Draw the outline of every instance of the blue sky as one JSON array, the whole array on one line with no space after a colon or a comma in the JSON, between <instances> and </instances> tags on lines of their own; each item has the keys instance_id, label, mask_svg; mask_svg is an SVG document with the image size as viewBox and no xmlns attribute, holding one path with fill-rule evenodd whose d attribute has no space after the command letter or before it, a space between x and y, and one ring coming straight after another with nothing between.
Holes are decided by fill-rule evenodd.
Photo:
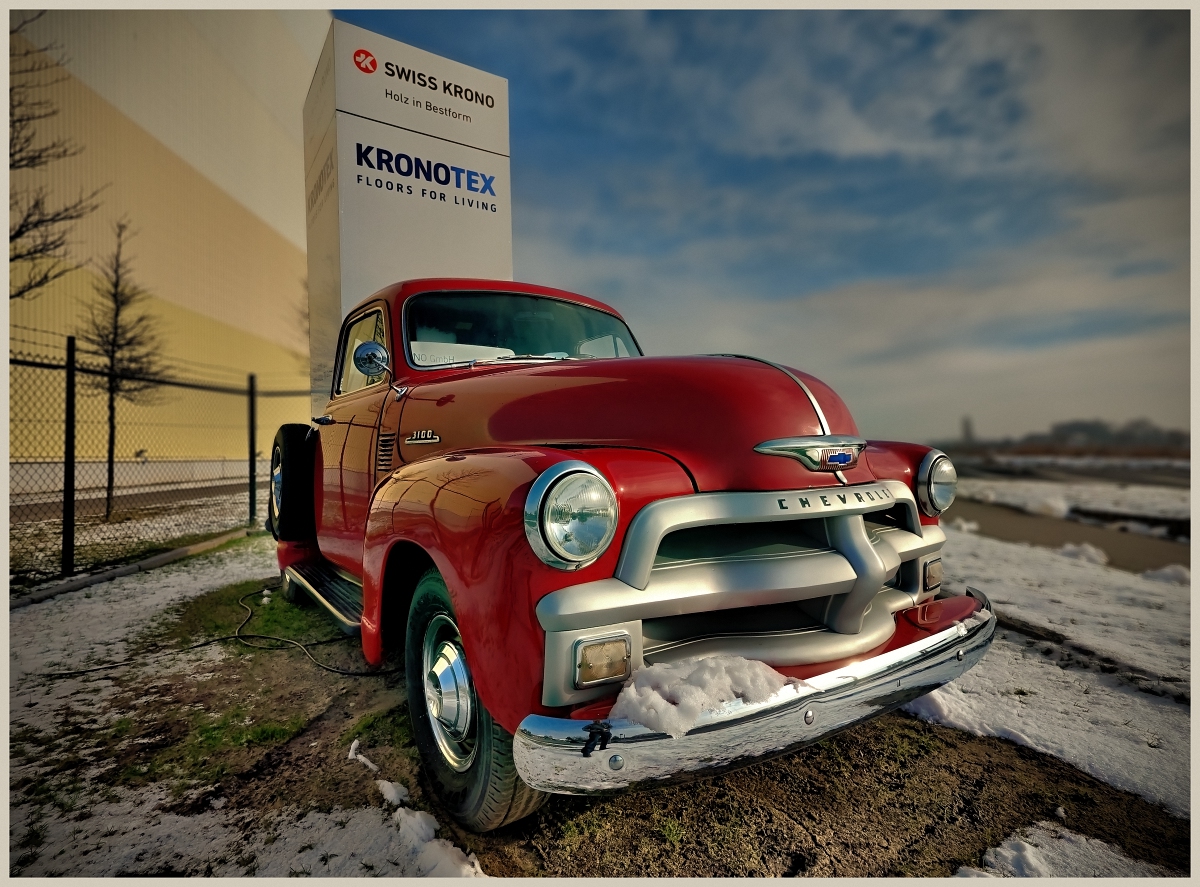
<instances>
[{"instance_id":1,"label":"blue sky","mask_svg":"<svg viewBox=\"0 0 1200 887\"><path fill-rule=\"evenodd\" d=\"M509 79L516 277L580 291L609 301L625 314L648 352L749 351L812 372L840 390L867 435L925 440L956 435L962 415L971 415L979 435L1017 435L1065 418L1146 418L1176 426L1188 425L1188 13L708 12L336 11L337 17Z\"/></svg>"}]
</instances>

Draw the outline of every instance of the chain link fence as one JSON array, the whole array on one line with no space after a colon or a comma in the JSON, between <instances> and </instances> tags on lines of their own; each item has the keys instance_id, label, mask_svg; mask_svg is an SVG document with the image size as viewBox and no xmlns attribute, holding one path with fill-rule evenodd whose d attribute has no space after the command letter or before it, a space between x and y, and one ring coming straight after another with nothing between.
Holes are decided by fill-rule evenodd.
<instances>
[{"instance_id":1,"label":"chain link fence","mask_svg":"<svg viewBox=\"0 0 1200 887\"><path fill-rule=\"evenodd\" d=\"M253 375L241 387L176 376L154 379L134 398L108 396L112 375L94 355L75 351L72 338L57 355L10 350L10 594L17 596L42 583L135 560L245 526L261 525L265 518L270 445L278 425L307 419L309 391L258 390Z\"/></svg>"}]
</instances>

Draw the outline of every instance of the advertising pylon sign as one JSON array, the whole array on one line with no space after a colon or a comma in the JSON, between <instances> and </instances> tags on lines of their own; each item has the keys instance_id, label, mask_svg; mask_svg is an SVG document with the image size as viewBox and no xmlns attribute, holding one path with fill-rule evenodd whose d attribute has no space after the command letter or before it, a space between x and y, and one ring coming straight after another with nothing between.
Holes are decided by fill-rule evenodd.
<instances>
[{"instance_id":1,"label":"advertising pylon sign","mask_svg":"<svg viewBox=\"0 0 1200 887\"><path fill-rule=\"evenodd\" d=\"M383 287L402 280L438 276L513 278L507 80L335 19L331 26L304 107L305 172L308 251L309 329L313 415L319 415L328 401L337 333L342 319L355 304Z\"/></svg>"}]
</instances>

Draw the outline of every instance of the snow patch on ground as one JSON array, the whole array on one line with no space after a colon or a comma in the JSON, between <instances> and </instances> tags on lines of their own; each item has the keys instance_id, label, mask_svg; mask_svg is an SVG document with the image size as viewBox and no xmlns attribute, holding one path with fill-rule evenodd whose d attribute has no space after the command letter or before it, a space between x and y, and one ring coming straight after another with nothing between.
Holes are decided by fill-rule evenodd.
<instances>
[{"instance_id":1,"label":"snow patch on ground","mask_svg":"<svg viewBox=\"0 0 1200 887\"><path fill-rule=\"evenodd\" d=\"M1190 585L1190 572L1187 567L1176 564L1157 569L1146 571L1140 574L1142 578L1152 581L1181 585Z\"/></svg>"},{"instance_id":2,"label":"snow patch on ground","mask_svg":"<svg viewBox=\"0 0 1200 887\"><path fill-rule=\"evenodd\" d=\"M1066 558L1056 551L963 533L945 526L947 541L943 554L946 590L961 594L967 585L979 588L987 595L999 615L1012 617L1024 623L1053 630L1079 646L1153 676L1165 676L1179 680L1186 687L1190 682L1190 587L1164 583L1092 563Z\"/></svg>"},{"instance_id":3,"label":"snow patch on ground","mask_svg":"<svg viewBox=\"0 0 1200 887\"><path fill-rule=\"evenodd\" d=\"M1035 514L1063 517L1072 507L1137 517L1184 519L1190 517L1190 489L1137 484L1123 484L1099 482L1069 482L1030 480L992 480L964 478L959 480L958 494L964 498L989 503L1003 504Z\"/></svg>"},{"instance_id":4,"label":"snow patch on ground","mask_svg":"<svg viewBox=\"0 0 1200 887\"><path fill-rule=\"evenodd\" d=\"M1109 784L1164 805L1179 816L1190 815L1190 707L1165 698L1139 692L1114 676L1076 668L1061 668L1042 654L1045 643L1026 646L1023 636L1010 631L1007 638L997 637L980 663L953 682L908 704L904 709L923 719L978 735L999 737L1050 754Z\"/></svg>"},{"instance_id":5,"label":"snow patch on ground","mask_svg":"<svg viewBox=\"0 0 1200 887\"><path fill-rule=\"evenodd\" d=\"M287 822L282 818L276 823L273 840L262 834L246 850L255 856L256 875L270 877L309 876L322 877L373 876L484 877L474 853L468 856L447 840L435 838L438 821L428 813L401 808L390 814L378 808L363 808L353 811L336 811L326 814L312 811L299 820Z\"/></svg>"},{"instance_id":6,"label":"snow patch on ground","mask_svg":"<svg viewBox=\"0 0 1200 887\"><path fill-rule=\"evenodd\" d=\"M409 799L409 792L406 786L398 783L394 783L384 780L377 780L376 782L385 801L393 806L399 806Z\"/></svg>"},{"instance_id":7,"label":"snow patch on ground","mask_svg":"<svg viewBox=\"0 0 1200 887\"><path fill-rule=\"evenodd\" d=\"M1065 557L1099 565L1106 565L1109 559L1107 554L1101 549L1086 542L1076 544L1067 542L1057 552Z\"/></svg>"},{"instance_id":8,"label":"snow patch on ground","mask_svg":"<svg viewBox=\"0 0 1200 887\"><path fill-rule=\"evenodd\" d=\"M687 733L704 712L718 710L723 704L739 699L751 704L766 701L788 683L799 683L794 679L789 679L763 663L731 655L718 655L704 658L692 658L670 663L661 663L642 668L623 687L608 717L626 719L678 738Z\"/></svg>"},{"instance_id":9,"label":"snow patch on ground","mask_svg":"<svg viewBox=\"0 0 1200 887\"><path fill-rule=\"evenodd\" d=\"M311 811L301 818L294 809L273 817L248 839L243 834L248 822L217 810L186 816L162 812L158 807L168 799L163 788L134 793L120 789L121 801L89 803L87 820L56 816L42 821L47 846L63 848L54 858L45 853L21 872L28 877L67 873L76 878L175 873L193 875L238 876L251 872L259 876L382 876L485 877L474 854L468 855L447 840L435 838L439 825L430 814L402 808L391 814L379 807L327 813Z\"/></svg>"},{"instance_id":10,"label":"snow patch on ground","mask_svg":"<svg viewBox=\"0 0 1200 887\"><path fill-rule=\"evenodd\" d=\"M278 575L274 540L265 535L252 538L229 549L189 558L149 571L129 575L10 611L10 637L21 641L10 645L10 714L13 726L28 726L47 731L56 727L59 707L68 702L77 710L96 711L113 690L111 678L129 666L58 680L36 677L37 672L68 671L121 661L127 654L127 641L170 606L232 583ZM162 673L193 669L200 663L222 655L206 648L185 656L169 656L138 664Z\"/></svg>"},{"instance_id":11,"label":"snow patch on ground","mask_svg":"<svg viewBox=\"0 0 1200 887\"><path fill-rule=\"evenodd\" d=\"M1128 858L1117 848L1097 839L1087 838L1057 824L1045 821L1018 832L998 847L987 851L983 857L984 870L964 867L957 872L957 877L1144 877L1167 877L1173 873L1159 867Z\"/></svg>"},{"instance_id":12,"label":"snow patch on ground","mask_svg":"<svg viewBox=\"0 0 1200 887\"><path fill-rule=\"evenodd\" d=\"M379 767L357 751L360 745L360 740L355 739L350 748L348 756L348 760L356 760L369 768L373 772L379 772Z\"/></svg>"}]
</instances>

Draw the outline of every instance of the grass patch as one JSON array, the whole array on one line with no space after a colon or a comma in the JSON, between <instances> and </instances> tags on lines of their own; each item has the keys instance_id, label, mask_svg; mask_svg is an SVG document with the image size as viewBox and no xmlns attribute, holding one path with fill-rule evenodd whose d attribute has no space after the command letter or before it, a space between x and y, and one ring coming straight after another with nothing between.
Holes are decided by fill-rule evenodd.
<instances>
[{"instance_id":1,"label":"grass patch","mask_svg":"<svg viewBox=\"0 0 1200 887\"><path fill-rule=\"evenodd\" d=\"M241 750L257 747L264 748L282 745L301 733L306 725L305 718L294 716L282 722L270 720L250 724L244 708L236 707L224 713L214 722L201 712L189 717L190 727L186 735L145 757L139 757L126 764L117 774L116 781L128 785L138 785L171 780L173 797L182 797L194 781L211 782L239 769L234 759L243 757Z\"/></svg>"},{"instance_id":2,"label":"grass patch","mask_svg":"<svg viewBox=\"0 0 1200 887\"><path fill-rule=\"evenodd\" d=\"M348 746L357 738L369 747L407 748L413 745L411 726L403 706L398 706L386 711L374 712L364 716L342 734L339 743L344 746Z\"/></svg>"},{"instance_id":3,"label":"grass patch","mask_svg":"<svg viewBox=\"0 0 1200 887\"><path fill-rule=\"evenodd\" d=\"M663 837L672 845L679 845L687 835L686 829L680 821L674 818L664 818L659 826L659 830Z\"/></svg>"},{"instance_id":4,"label":"grass patch","mask_svg":"<svg viewBox=\"0 0 1200 887\"><path fill-rule=\"evenodd\" d=\"M286 742L301 732L306 724L298 715L283 723L269 722L246 724L246 715L239 707L223 714L217 722L198 726L189 737L185 747L191 759L196 761L223 749L253 745L274 745Z\"/></svg>"},{"instance_id":5,"label":"grass patch","mask_svg":"<svg viewBox=\"0 0 1200 887\"><path fill-rule=\"evenodd\" d=\"M171 618L147 629L135 642L135 649L145 651L166 647L183 647L209 638L232 635L246 616L246 611L239 602L243 597L253 613L243 632L247 634L271 635L307 643L331 638L340 639L341 635L333 635L331 621L322 610L315 608L300 608L283 600L280 595L263 605L261 592L264 588L263 580L252 580L223 587L192 599L179 606Z\"/></svg>"}]
</instances>

